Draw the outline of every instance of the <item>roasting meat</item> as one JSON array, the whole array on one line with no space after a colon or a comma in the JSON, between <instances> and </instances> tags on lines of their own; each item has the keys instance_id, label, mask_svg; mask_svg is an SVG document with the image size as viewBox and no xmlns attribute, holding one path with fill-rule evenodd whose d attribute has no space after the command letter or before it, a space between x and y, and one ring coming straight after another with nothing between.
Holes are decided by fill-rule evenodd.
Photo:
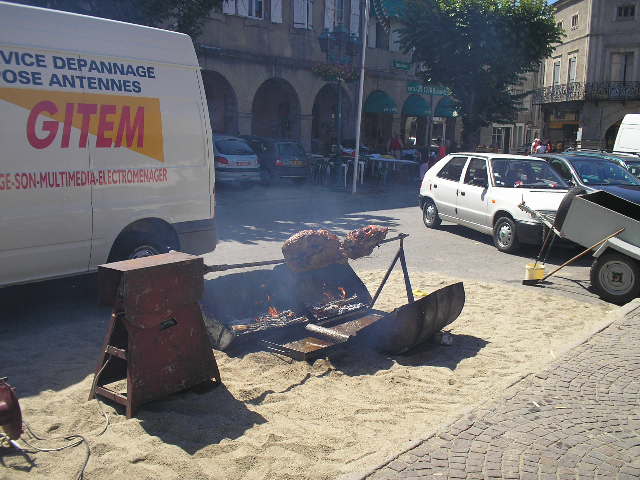
<instances>
[{"instance_id":1,"label":"roasting meat","mask_svg":"<svg viewBox=\"0 0 640 480\"><path fill-rule=\"evenodd\" d=\"M282 250L285 260L290 269L296 272L300 272L319 269L337 263L344 263L346 259L339 240L337 236L326 230L304 230L295 234L285 241Z\"/></svg>"},{"instance_id":2,"label":"roasting meat","mask_svg":"<svg viewBox=\"0 0 640 480\"><path fill-rule=\"evenodd\" d=\"M342 247L348 258L352 259L356 259L370 255L375 247L386 237L389 228L374 225L370 225L350 232L342 243Z\"/></svg>"}]
</instances>

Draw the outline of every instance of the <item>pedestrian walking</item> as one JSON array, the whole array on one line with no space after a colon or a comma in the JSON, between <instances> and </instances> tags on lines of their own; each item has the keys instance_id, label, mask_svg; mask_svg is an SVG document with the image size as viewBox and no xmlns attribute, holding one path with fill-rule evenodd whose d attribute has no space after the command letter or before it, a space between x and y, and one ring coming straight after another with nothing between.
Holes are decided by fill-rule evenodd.
<instances>
[{"instance_id":1,"label":"pedestrian walking","mask_svg":"<svg viewBox=\"0 0 640 480\"><path fill-rule=\"evenodd\" d=\"M546 153L550 153L554 151L553 145L551 141L552 140L547 140L546 147Z\"/></svg>"},{"instance_id":2,"label":"pedestrian walking","mask_svg":"<svg viewBox=\"0 0 640 480\"><path fill-rule=\"evenodd\" d=\"M402 154L402 150L404 146L400 137L397 133L389 140L387 147L387 151L396 158L400 159Z\"/></svg>"},{"instance_id":3,"label":"pedestrian walking","mask_svg":"<svg viewBox=\"0 0 640 480\"><path fill-rule=\"evenodd\" d=\"M535 153L540 154L546 153L547 149L547 148L546 144L540 142L536 148Z\"/></svg>"},{"instance_id":4,"label":"pedestrian walking","mask_svg":"<svg viewBox=\"0 0 640 480\"><path fill-rule=\"evenodd\" d=\"M538 153L537 150L541 143L541 141L539 138L535 138L531 145L530 150L530 152L531 154Z\"/></svg>"}]
</instances>

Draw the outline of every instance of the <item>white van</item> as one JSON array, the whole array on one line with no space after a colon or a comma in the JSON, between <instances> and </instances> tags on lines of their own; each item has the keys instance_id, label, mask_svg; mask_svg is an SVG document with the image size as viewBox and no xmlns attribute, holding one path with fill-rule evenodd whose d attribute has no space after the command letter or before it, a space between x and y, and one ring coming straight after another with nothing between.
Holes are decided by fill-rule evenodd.
<instances>
[{"instance_id":1,"label":"white van","mask_svg":"<svg viewBox=\"0 0 640 480\"><path fill-rule=\"evenodd\" d=\"M208 111L198 62L191 39L183 34L75 14L0 2L0 286L87 272L106 262L164 252L173 249L199 254L215 249L213 153Z\"/></svg>"},{"instance_id":2,"label":"white van","mask_svg":"<svg viewBox=\"0 0 640 480\"><path fill-rule=\"evenodd\" d=\"M618 131L613 151L616 152L640 154L640 114L627 114L623 119Z\"/></svg>"}]
</instances>

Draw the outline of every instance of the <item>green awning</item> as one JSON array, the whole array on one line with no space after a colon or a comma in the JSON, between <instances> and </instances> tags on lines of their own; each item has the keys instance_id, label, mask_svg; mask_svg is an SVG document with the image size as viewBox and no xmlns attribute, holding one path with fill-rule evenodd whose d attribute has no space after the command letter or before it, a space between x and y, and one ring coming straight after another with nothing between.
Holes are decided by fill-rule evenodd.
<instances>
[{"instance_id":1,"label":"green awning","mask_svg":"<svg viewBox=\"0 0 640 480\"><path fill-rule=\"evenodd\" d=\"M368 96L363 109L364 113L397 113L397 108L394 101L387 93L378 90L373 92Z\"/></svg>"},{"instance_id":2,"label":"green awning","mask_svg":"<svg viewBox=\"0 0 640 480\"><path fill-rule=\"evenodd\" d=\"M405 102L403 108L403 114L406 116L421 117L430 115L430 106L428 102L422 97L418 95L410 95Z\"/></svg>"},{"instance_id":3,"label":"green awning","mask_svg":"<svg viewBox=\"0 0 640 480\"><path fill-rule=\"evenodd\" d=\"M454 101L451 97L445 97L440 100L437 106L434 116L439 117L453 117L456 109L456 105Z\"/></svg>"},{"instance_id":4,"label":"green awning","mask_svg":"<svg viewBox=\"0 0 640 480\"><path fill-rule=\"evenodd\" d=\"M399 17L402 13L405 6L405 0L373 0L371 3L372 7L371 9L372 15L374 14L379 17L385 18L394 17Z\"/></svg>"}]
</instances>

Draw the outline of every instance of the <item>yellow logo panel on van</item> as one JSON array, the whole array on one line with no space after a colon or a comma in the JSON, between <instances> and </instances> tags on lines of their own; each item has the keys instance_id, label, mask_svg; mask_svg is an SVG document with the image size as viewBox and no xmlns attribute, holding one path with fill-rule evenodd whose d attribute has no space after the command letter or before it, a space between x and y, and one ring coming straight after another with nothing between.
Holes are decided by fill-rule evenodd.
<instances>
[{"instance_id":1,"label":"yellow logo panel on van","mask_svg":"<svg viewBox=\"0 0 640 480\"><path fill-rule=\"evenodd\" d=\"M159 99L155 98L29 89L9 88L0 88L0 99L21 106L29 111L26 124L26 134L29 144L35 149L70 148L87 148L89 144L89 134L95 135L95 148L127 148L164 163L163 137L162 122ZM79 138L71 136L71 127L80 130Z\"/></svg>"}]
</instances>

